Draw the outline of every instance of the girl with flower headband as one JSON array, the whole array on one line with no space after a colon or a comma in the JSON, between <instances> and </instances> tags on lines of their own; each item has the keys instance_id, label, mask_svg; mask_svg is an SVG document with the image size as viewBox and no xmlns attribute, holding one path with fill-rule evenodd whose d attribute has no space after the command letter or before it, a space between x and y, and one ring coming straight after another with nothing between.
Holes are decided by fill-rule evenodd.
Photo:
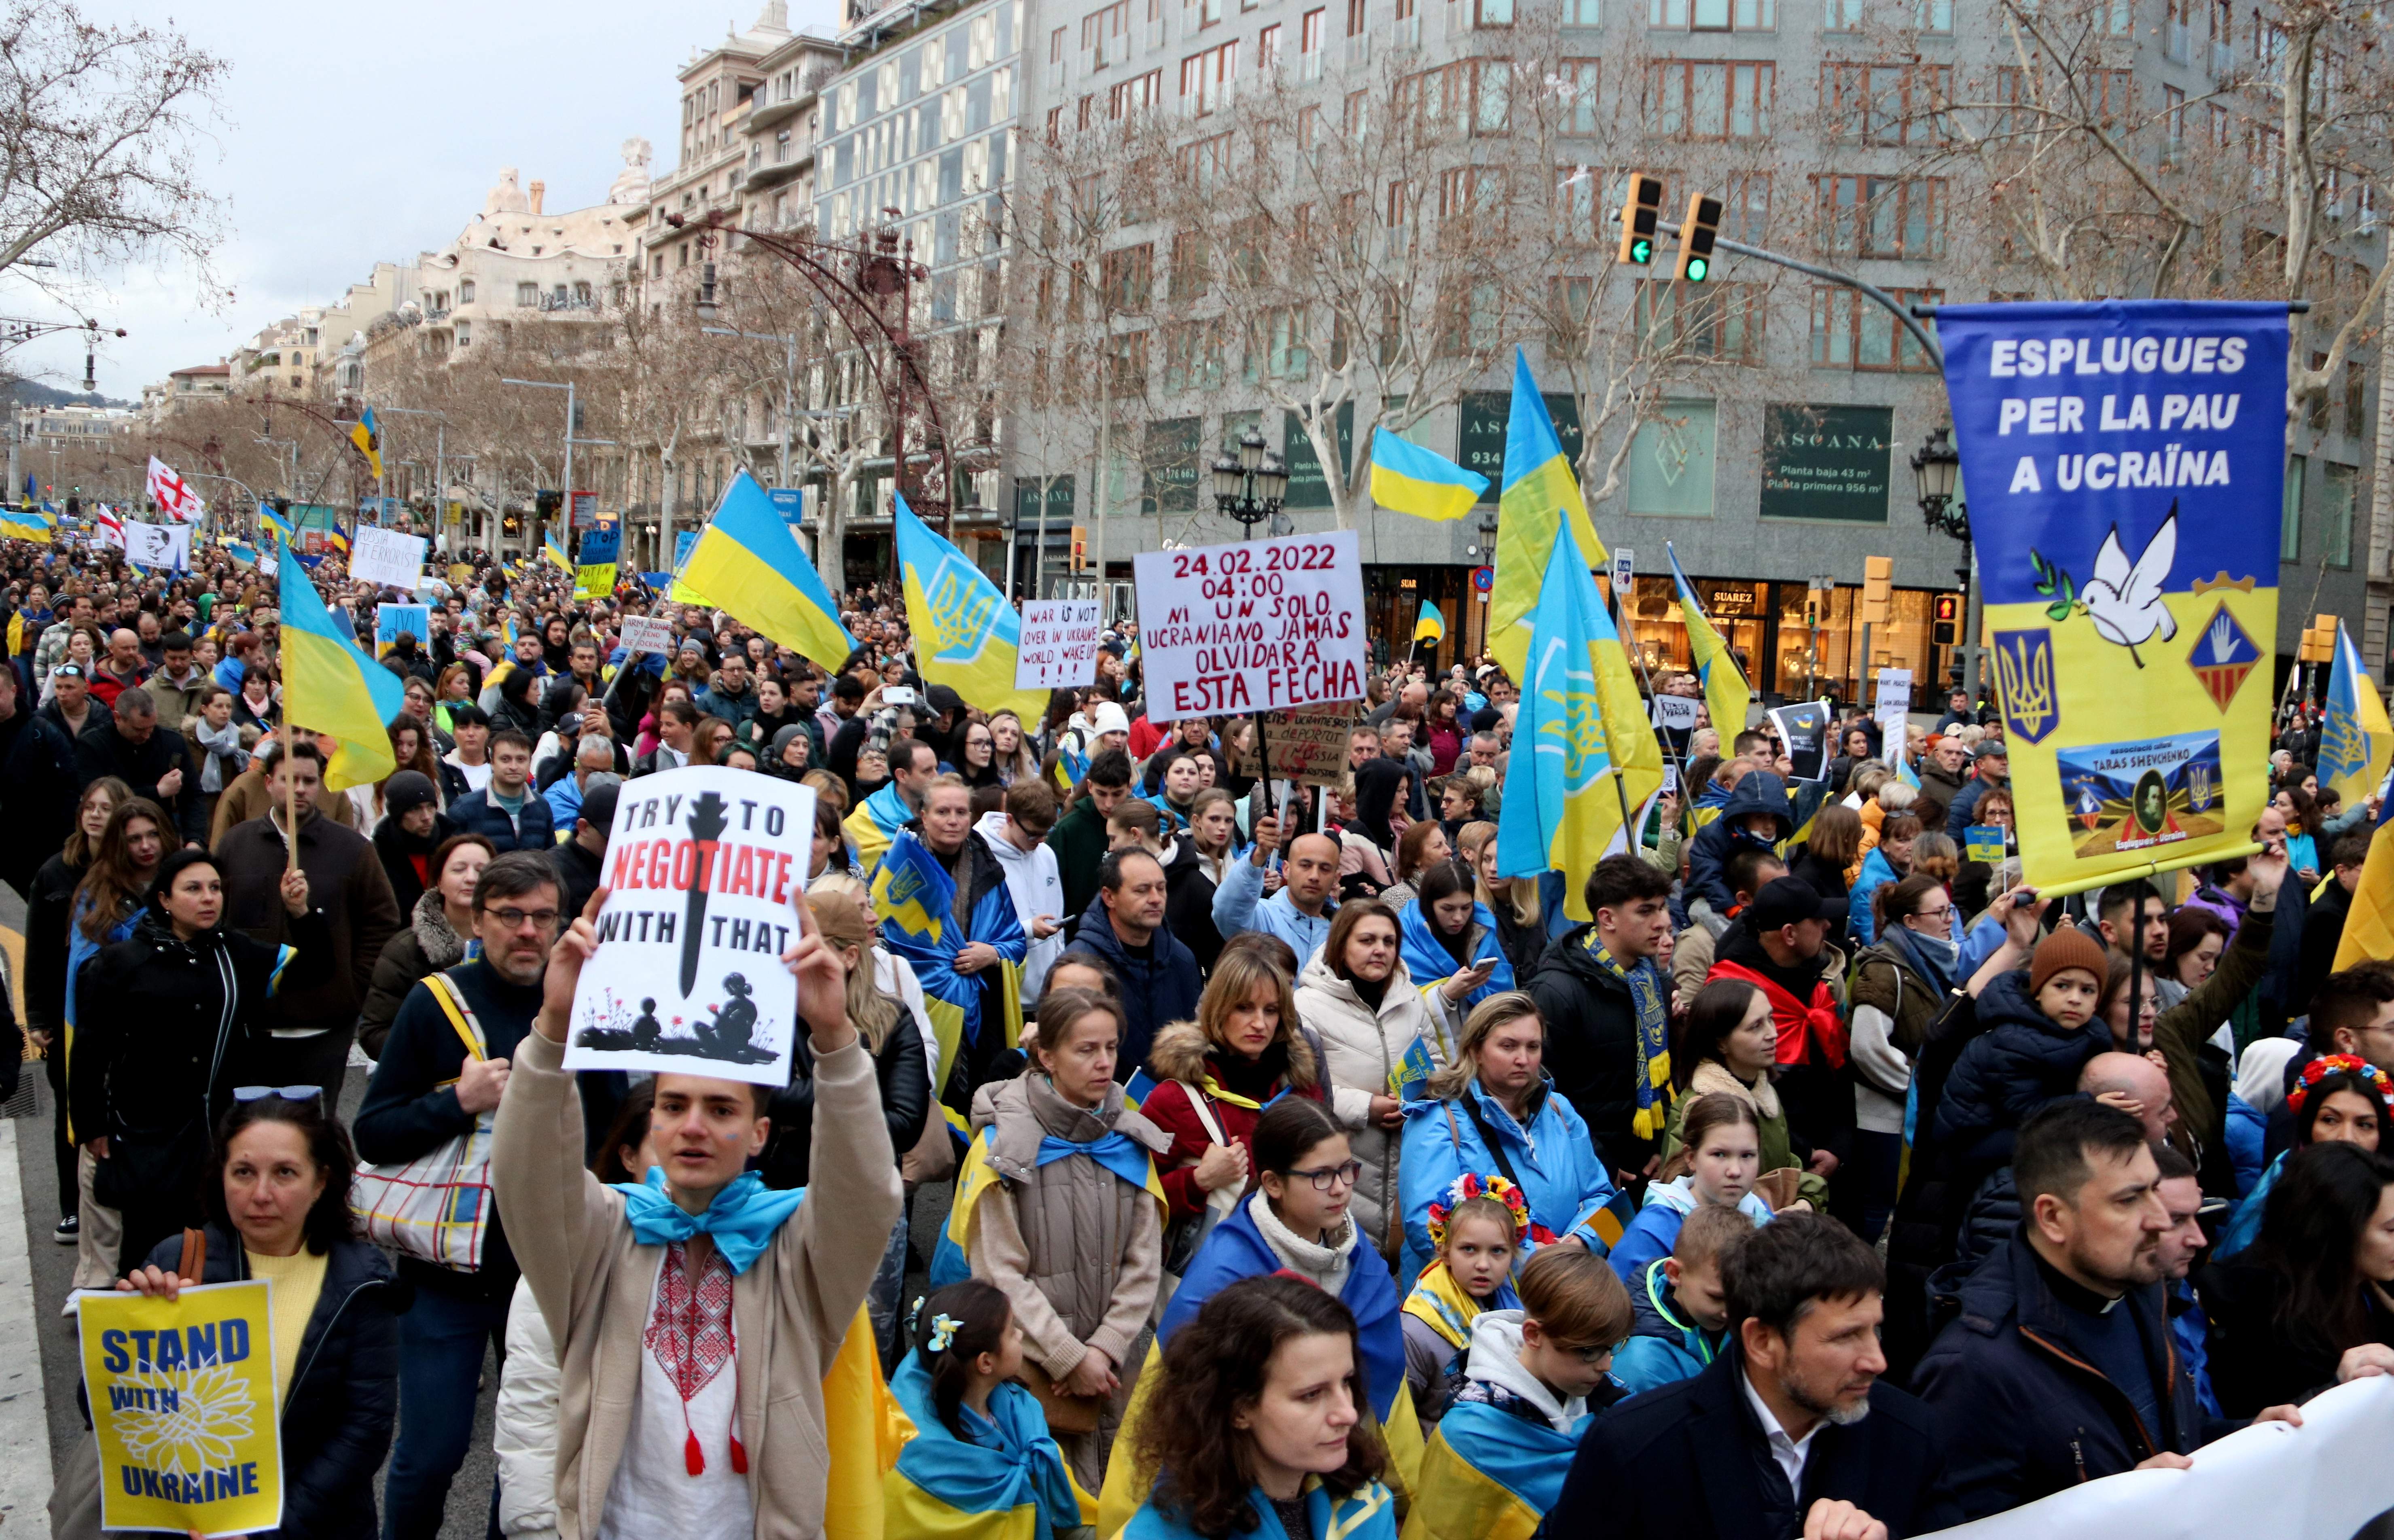
<instances>
[{"instance_id":1,"label":"girl with flower headband","mask_svg":"<svg viewBox=\"0 0 2394 1540\"><path fill-rule=\"evenodd\" d=\"M1401 1310L1407 1380L1414 1392L1416 1414L1425 1428L1435 1422L1445 1407L1447 1368L1456 1354L1468 1345L1473 1322L1485 1310L1515 1308L1519 1302L1510 1283L1512 1264L1531 1222L1519 1189L1497 1177L1484 1182L1477 1174L1466 1174L1452 1183L1445 1202L1430 1204L1427 1225L1438 1257L1422 1271Z\"/></svg>"},{"instance_id":2,"label":"girl with flower headband","mask_svg":"<svg viewBox=\"0 0 2394 1540\"><path fill-rule=\"evenodd\" d=\"M2348 1142L2373 1153L2381 1151L2384 1127L2394 1119L2394 1080L2387 1072L2350 1054L2327 1054L2308 1063L2286 1094L2286 1107L2293 1123L2291 1144L2269 1164L2250 1193L2241 1201L2222 1230L2213 1256L2221 1261L2249 1247L2259 1235L2269 1197L2291 1156L2317 1143Z\"/></svg>"},{"instance_id":3,"label":"girl with flower headband","mask_svg":"<svg viewBox=\"0 0 2394 1540\"><path fill-rule=\"evenodd\" d=\"M912 1422L915 1432L884 1480L884 1528L890 1534L938 1534L951 1540L1072 1540L1087 1535L1079 1495L1036 1398L1014 1379L1024 1368L1023 1333L1003 1289L970 1278L916 1300L912 1346L889 1381L889 1391Z\"/></svg>"}]
</instances>

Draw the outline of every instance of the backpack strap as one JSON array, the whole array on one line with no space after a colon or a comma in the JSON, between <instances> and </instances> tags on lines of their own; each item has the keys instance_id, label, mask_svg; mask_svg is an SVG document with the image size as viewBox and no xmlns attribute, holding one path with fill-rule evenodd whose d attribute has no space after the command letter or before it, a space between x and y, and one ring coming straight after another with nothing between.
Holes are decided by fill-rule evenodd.
<instances>
[{"instance_id":1,"label":"backpack strap","mask_svg":"<svg viewBox=\"0 0 2394 1540\"><path fill-rule=\"evenodd\" d=\"M456 983L445 970L428 975L425 981L432 996L465 1046L468 1060L478 1060L485 1058L486 1039L473 1012Z\"/></svg>"},{"instance_id":2,"label":"backpack strap","mask_svg":"<svg viewBox=\"0 0 2394 1540\"><path fill-rule=\"evenodd\" d=\"M176 1270L177 1277L198 1282L204 1274L206 1259L206 1240L204 1229L188 1228L182 1231L182 1245Z\"/></svg>"}]
</instances>

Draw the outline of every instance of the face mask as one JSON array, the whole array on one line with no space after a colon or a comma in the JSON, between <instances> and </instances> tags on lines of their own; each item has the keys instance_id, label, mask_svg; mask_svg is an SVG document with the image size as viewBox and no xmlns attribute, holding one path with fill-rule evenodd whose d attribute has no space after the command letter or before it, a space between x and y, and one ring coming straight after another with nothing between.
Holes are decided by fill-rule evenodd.
<instances>
[{"instance_id":1,"label":"face mask","mask_svg":"<svg viewBox=\"0 0 2394 1540\"><path fill-rule=\"evenodd\" d=\"M1775 835L1756 833L1742 824L1731 826L1730 836L1734 843L1756 849L1767 849L1774 848L1778 842Z\"/></svg>"}]
</instances>

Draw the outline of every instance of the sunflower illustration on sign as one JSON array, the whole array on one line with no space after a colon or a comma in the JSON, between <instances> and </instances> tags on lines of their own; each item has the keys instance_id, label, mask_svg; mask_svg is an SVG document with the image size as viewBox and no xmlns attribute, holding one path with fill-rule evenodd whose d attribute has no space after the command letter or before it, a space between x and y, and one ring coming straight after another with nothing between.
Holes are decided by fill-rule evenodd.
<instances>
[{"instance_id":1,"label":"sunflower illustration on sign","mask_svg":"<svg viewBox=\"0 0 2394 1540\"><path fill-rule=\"evenodd\" d=\"M2176 636L2177 623L2164 603L2163 589L2176 560L2177 505L2173 499L2168 515L2132 563L2113 524L2097 556L2094 574L2081 590L2068 571L2032 547L2030 554L2037 594L2047 599L2046 616L2059 623L2083 612L2104 639L2126 649L2138 668L2145 666L2138 647L2157 638L2167 642Z\"/></svg>"},{"instance_id":2,"label":"sunflower illustration on sign","mask_svg":"<svg viewBox=\"0 0 2394 1540\"><path fill-rule=\"evenodd\" d=\"M191 1477L230 1465L241 1444L254 1433L254 1400L248 1375L233 1365L212 1360L178 1368L162 1367L147 1361L138 1361L132 1373L119 1379L119 1389L132 1392L113 1419L127 1454L145 1468Z\"/></svg>"}]
</instances>

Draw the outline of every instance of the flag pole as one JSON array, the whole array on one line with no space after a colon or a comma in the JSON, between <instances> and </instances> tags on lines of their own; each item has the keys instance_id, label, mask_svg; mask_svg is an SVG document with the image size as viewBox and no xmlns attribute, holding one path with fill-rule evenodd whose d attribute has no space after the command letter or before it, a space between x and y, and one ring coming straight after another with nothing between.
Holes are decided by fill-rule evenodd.
<instances>
[{"instance_id":1,"label":"flag pole","mask_svg":"<svg viewBox=\"0 0 2394 1540\"><path fill-rule=\"evenodd\" d=\"M284 742L277 762L283 767L286 784L286 874L297 870L297 820L296 788L296 777L289 767L289 761L298 735L298 730L286 717L283 726Z\"/></svg>"}]
</instances>

